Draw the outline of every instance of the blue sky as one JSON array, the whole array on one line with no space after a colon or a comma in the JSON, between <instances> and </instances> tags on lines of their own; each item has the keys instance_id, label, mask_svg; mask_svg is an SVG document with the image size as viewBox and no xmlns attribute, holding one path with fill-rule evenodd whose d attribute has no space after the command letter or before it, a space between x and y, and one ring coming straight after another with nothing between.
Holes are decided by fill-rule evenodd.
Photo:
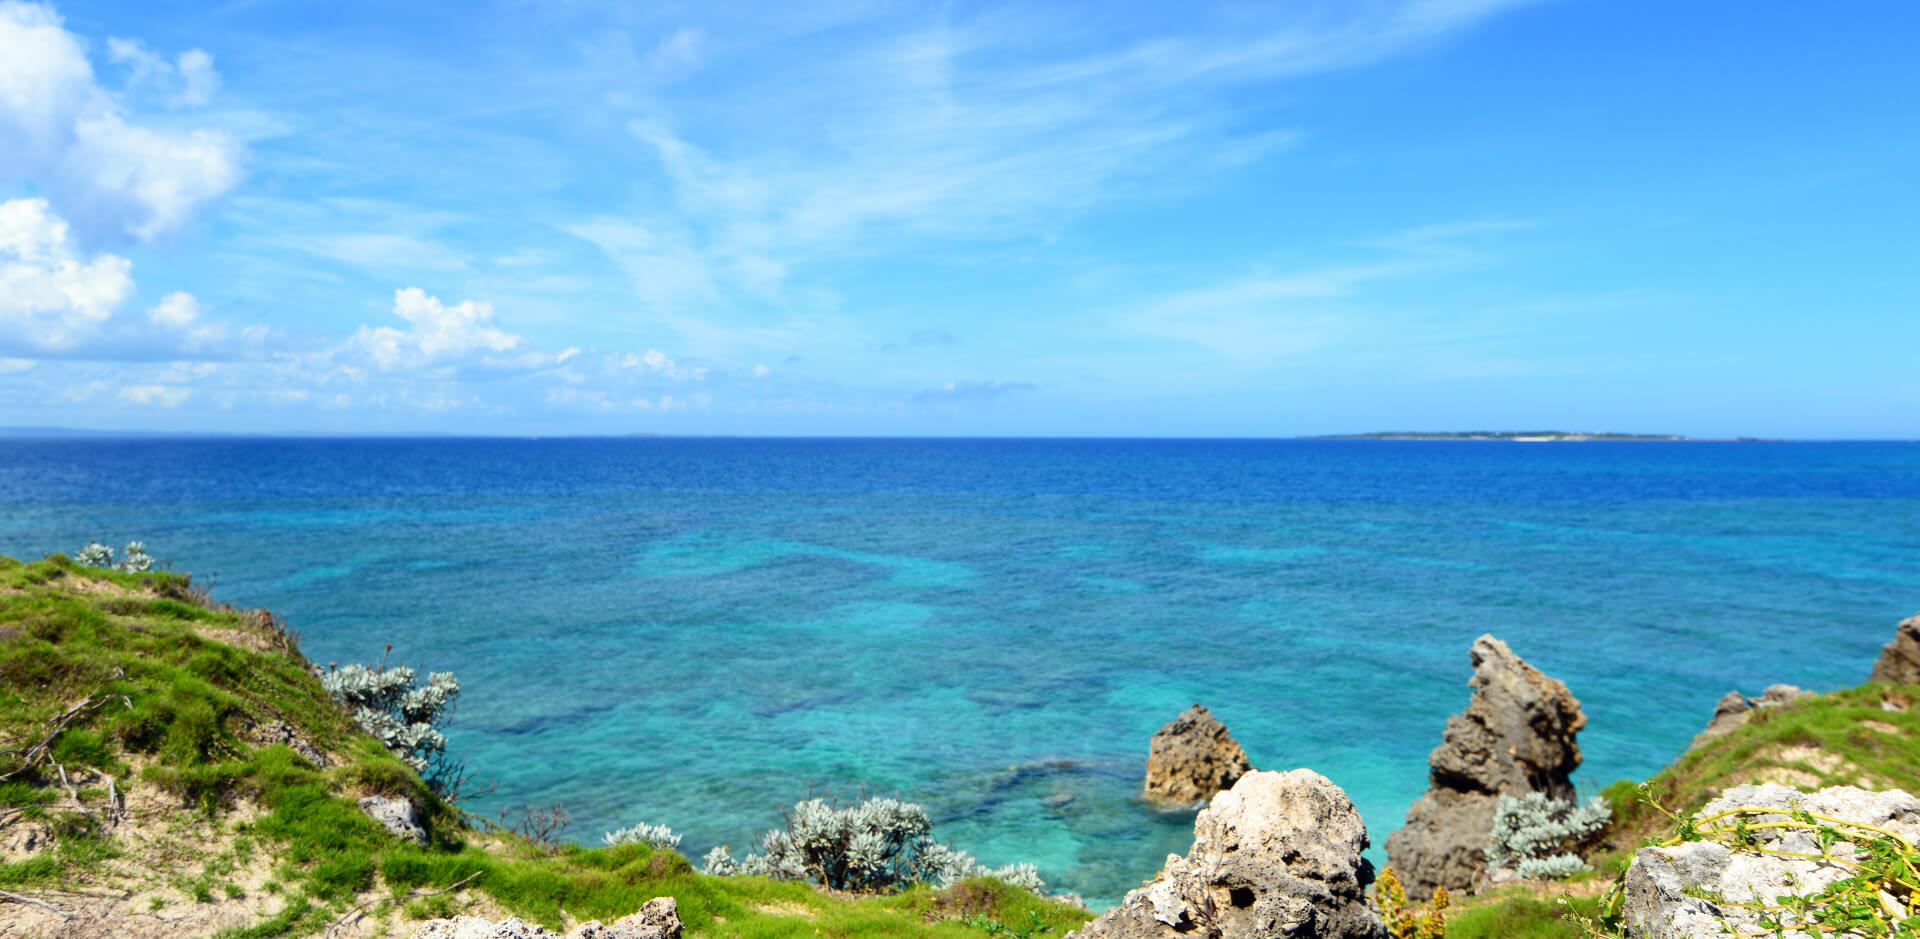
<instances>
[{"instance_id":1,"label":"blue sky","mask_svg":"<svg viewBox=\"0 0 1920 939\"><path fill-rule=\"evenodd\" d=\"M734 434L1278 436L1372 430L1551 427L1723 435L1920 438L1920 54L1920 5L1459 0L1248 5L416 3L0 3L0 425L227 431Z\"/></svg>"}]
</instances>

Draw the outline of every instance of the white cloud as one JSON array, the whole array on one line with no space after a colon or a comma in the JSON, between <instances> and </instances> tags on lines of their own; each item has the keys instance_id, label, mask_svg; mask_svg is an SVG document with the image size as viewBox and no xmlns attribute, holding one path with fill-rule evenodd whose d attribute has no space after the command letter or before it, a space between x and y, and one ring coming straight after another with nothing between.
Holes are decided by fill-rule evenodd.
<instances>
[{"instance_id":1,"label":"white cloud","mask_svg":"<svg viewBox=\"0 0 1920 939\"><path fill-rule=\"evenodd\" d=\"M472 364L488 366L543 365L549 361L536 354L516 358L499 354L511 353L520 348L523 338L493 326L494 312L492 303L468 300L450 307L416 286L396 290L393 312L408 323L407 329L361 325L348 342L348 348L364 356L383 372L443 365Z\"/></svg>"},{"instance_id":2,"label":"white cloud","mask_svg":"<svg viewBox=\"0 0 1920 939\"><path fill-rule=\"evenodd\" d=\"M36 364L35 360L25 359L0 357L0 374L23 372L33 368Z\"/></svg>"},{"instance_id":3,"label":"white cloud","mask_svg":"<svg viewBox=\"0 0 1920 939\"><path fill-rule=\"evenodd\" d=\"M219 87L220 79L212 64L212 57L203 50L193 49L179 54L174 62L170 62L146 48L141 41L110 37L107 42L110 61L128 66L132 72L127 83L130 90L152 86L164 96L169 107L195 107L207 104Z\"/></svg>"},{"instance_id":4,"label":"white cloud","mask_svg":"<svg viewBox=\"0 0 1920 939\"><path fill-rule=\"evenodd\" d=\"M770 301L808 263L832 256L859 255L917 236L1044 239L1089 205L1120 200L1168 198L1168 191L1297 146L1303 133L1286 127L1244 132L1243 90L1273 81L1363 65L1430 44L1528 0L1392 0L1336 6L1323 16L1279 6L1224 23L1197 17L1190 27L1089 50L1076 31L1041 10L1014 9L973 16L947 15L897 28L879 13L850 45L783 70L777 82L748 84L751 96L723 101L732 119L715 120L715 102L703 96L681 121L666 89L609 98L632 109L628 130L656 159L666 186L661 204L646 205L627 219L592 218L566 229L595 244L625 268L648 311L679 327L688 310L721 309L737 296ZM644 86L633 55L590 52L601 73ZM768 51L734 40L703 65L715 72Z\"/></svg>"},{"instance_id":5,"label":"white cloud","mask_svg":"<svg viewBox=\"0 0 1920 939\"><path fill-rule=\"evenodd\" d=\"M764 364L756 364L752 369L752 373L754 377L765 377L770 374L771 369Z\"/></svg>"},{"instance_id":6,"label":"white cloud","mask_svg":"<svg viewBox=\"0 0 1920 939\"><path fill-rule=\"evenodd\" d=\"M169 408L177 407L193 395L191 389L157 384L147 384L122 387L119 392L119 398L132 403L142 405L156 405Z\"/></svg>"},{"instance_id":7,"label":"white cloud","mask_svg":"<svg viewBox=\"0 0 1920 939\"><path fill-rule=\"evenodd\" d=\"M124 361L192 354L224 359L259 355L271 333L264 325L234 330L225 323L208 320L201 302L181 290L169 293L141 316L122 313L135 291L129 260L111 253L85 254L76 247L66 222L53 213L44 199L17 199L0 203L0 328L0 351L11 349L70 358L89 358Z\"/></svg>"},{"instance_id":8,"label":"white cloud","mask_svg":"<svg viewBox=\"0 0 1920 939\"><path fill-rule=\"evenodd\" d=\"M44 199L18 199L0 203L0 322L26 348L54 351L72 348L95 336L111 315L133 291L129 260L108 253L84 258L71 243L67 224L51 212Z\"/></svg>"},{"instance_id":9,"label":"white cloud","mask_svg":"<svg viewBox=\"0 0 1920 939\"><path fill-rule=\"evenodd\" d=\"M684 366L657 349L649 349L642 353L627 353L615 360L616 367L622 369L660 374L672 379L700 381L705 379L709 369L698 366Z\"/></svg>"},{"instance_id":10,"label":"white cloud","mask_svg":"<svg viewBox=\"0 0 1920 939\"><path fill-rule=\"evenodd\" d=\"M0 1L0 177L23 177L37 183L62 215L92 235L154 241L186 225L194 208L232 189L240 180L241 143L219 130L144 127L130 120L122 100L99 85L79 39L64 29L60 17L47 5ZM162 68L176 86L169 99L179 107L202 103L218 85L211 58L199 50L188 51L170 65L134 42L110 43L110 53L133 66L135 84L151 80Z\"/></svg>"}]
</instances>

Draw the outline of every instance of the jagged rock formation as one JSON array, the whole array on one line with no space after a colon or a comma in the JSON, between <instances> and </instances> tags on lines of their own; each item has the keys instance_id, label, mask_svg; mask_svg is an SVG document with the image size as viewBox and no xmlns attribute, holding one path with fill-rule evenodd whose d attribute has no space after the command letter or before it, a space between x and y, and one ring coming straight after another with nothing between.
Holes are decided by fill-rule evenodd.
<instances>
[{"instance_id":1,"label":"jagged rock formation","mask_svg":"<svg viewBox=\"0 0 1920 939\"><path fill-rule=\"evenodd\" d=\"M1389 862L1412 898L1426 899L1438 885L1457 891L1471 885L1486 869L1486 846L1499 796L1541 792L1557 800L1573 800L1575 792L1570 776L1582 761L1575 737L1586 721L1578 702L1561 681L1549 678L1514 654L1504 642L1485 634L1475 641L1469 653L1475 674L1468 684L1474 690L1467 710L1448 718L1441 743L1430 755L1430 789L1409 809L1405 826L1386 839Z\"/></svg>"},{"instance_id":2,"label":"jagged rock formation","mask_svg":"<svg viewBox=\"0 0 1920 939\"><path fill-rule=\"evenodd\" d=\"M1701 840L1668 847L1647 847L1637 852L1625 878L1622 915L1630 934L1641 939L1716 939L1728 934L1774 935L1759 925L1760 910L1742 908L1739 904L1774 905L1778 896L1810 896L1855 872L1846 865L1781 857L1734 849L1716 840ZM1782 809L1782 815L1757 816L1753 822L1784 821L1793 809L1886 828L1913 841L1920 841L1920 800L1902 791L1872 792L1852 787L1832 787L1809 795L1779 784L1736 786L1702 808L1697 819L1740 806ZM1821 854L1814 832L1801 829L1772 830L1755 827L1753 832L1765 849L1794 854ZM1807 939L1807 933L1790 929L1783 934L1790 939ZM1717 895L1725 903L1707 899L1703 894Z\"/></svg>"},{"instance_id":3,"label":"jagged rock formation","mask_svg":"<svg viewBox=\"0 0 1920 939\"><path fill-rule=\"evenodd\" d=\"M379 796L369 796L359 800L358 805L369 817L380 823L395 836L424 845L428 839L425 831L419 823L415 807L409 800L388 798Z\"/></svg>"},{"instance_id":4,"label":"jagged rock formation","mask_svg":"<svg viewBox=\"0 0 1920 939\"><path fill-rule=\"evenodd\" d=\"M1250 939L1276 937L1303 939L1389 939L1376 908L1364 896L1374 870L1360 855L1370 842L1358 812L1343 790L1310 769L1248 772L1196 817L1194 844L1186 857L1170 855L1162 872L1153 881L1127 894L1122 903L1071 935L1086 939Z\"/></svg>"},{"instance_id":5,"label":"jagged rock formation","mask_svg":"<svg viewBox=\"0 0 1920 939\"><path fill-rule=\"evenodd\" d=\"M1205 802L1218 792L1228 789L1253 768L1243 749L1230 735L1226 727L1203 706L1197 703L1157 731L1151 739L1146 771L1145 796L1157 802L1187 805Z\"/></svg>"},{"instance_id":6,"label":"jagged rock formation","mask_svg":"<svg viewBox=\"0 0 1920 939\"><path fill-rule=\"evenodd\" d=\"M1869 681L1904 684L1920 683L1920 613L1899 622L1894 639L1884 646L1871 674Z\"/></svg>"},{"instance_id":7,"label":"jagged rock formation","mask_svg":"<svg viewBox=\"0 0 1920 939\"><path fill-rule=\"evenodd\" d=\"M481 917L464 917L426 921L413 932L411 939L679 939L683 925L677 914L677 903L671 896L650 900L640 911L608 925L592 920L577 926L562 937L540 926L527 924L514 917L495 924Z\"/></svg>"},{"instance_id":8,"label":"jagged rock formation","mask_svg":"<svg viewBox=\"0 0 1920 939\"><path fill-rule=\"evenodd\" d=\"M1777 706L1800 698L1812 696L1813 693L1788 684L1770 685L1759 698L1746 697L1736 690L1722 697L1717 704L1713 715L1705 729L1694 737L1688 748L1692 750L1711 740L1724 735L1746 724L1754 710Z\"/></svg>"}]
</instances>

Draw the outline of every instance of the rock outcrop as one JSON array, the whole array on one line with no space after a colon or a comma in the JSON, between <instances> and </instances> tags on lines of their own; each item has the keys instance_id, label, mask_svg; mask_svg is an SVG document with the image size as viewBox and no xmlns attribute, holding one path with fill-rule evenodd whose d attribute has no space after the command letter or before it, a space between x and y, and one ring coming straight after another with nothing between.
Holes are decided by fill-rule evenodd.
<instances>
[{"instance_id":1,"label":"rock outcrop","mask_svg":"<svg viewBox=\"0 0 1920 939\"><path fill-rule=\"evenodd\" d=\"M1409 809L1405 826L1386 839L1389 862L1411 898L1427 899L1439 885L1453 891L1469 887L1485 870L1487 842L1499 796L1542 792L1554 799L1571 800L1576 793L1570 777L1582 760L1575 737L1586 721L1577 701L1560 681L1548 677L1519 658L1502 641L1484 634L1471 647L1473 695L1466 710L1447 719L1442 742L1430 755L1430 789Z\"/></svg>"},{"instance_id":2,"label":"rock outcrop","mask_svg":"<svg viewBox=\"0 0 1920 939\"><path fill-rule=\"evenodd\" d=\"M409 800L374 796L369 796L358 801L359 808L371 818L380 823L395 836L424 845L428 839L425 831L418 821L415 807Z\"/></svg>"},{"instance_id":3,"label":"rock outcrop","mask_svg":"<svg viewBox=\"0 0 1920 939\"><path fill-rule=\"evenodd\" d=\"M425 921L412 934L411 939L679 939L683 925L677 914L677 905L673 897L661 897L650 901L639 911L609 925L593 920L577 926L562 936L537 925L529 925L514 917L495 923L480 917L463 917Z\"/></svg>"},{"instance_id":4,"label":"rock outcrop","mask_svg":"<svg viewBox=\"0 0 1920 939\"><path fill-rule=\"evenodd\" d=\"M1622 916L1630 934L1641 939L1718 939L1729 933L1745 935L1774 934L1759 927L1760 910L1743 908L1739 904L1775 904L1778 896L1809 896L1854 873L1850 867L1834 863L1781 857L1732 848L1717 840L1701 840L1668 847L1643 847L1635 856L1625 877ZM1755 816L1752 831L1766 850L1819 856L1815 832L1796 828L1782 830L1758 828L1757 823L1788 820L1786 813L1795 809L1883 828L1920 842L1920 800L1902 791L1873 792L1852 787L1832 787L1809 795L1779 784L1736 786L1702 808L1697 818L1742 806L1780 809L1783 814ZM1786 930L1787 939L1808 939L1807 932ZM1834 854L1848 850L1835 845Z\"/></svg>"},{"instance_id":5,"label":"rock outcrop","mask_svg":"<svg viewBox=\"0 0 1920 939\"><path fill-rule=\"evenodd\" d=\"M1788 684L1775 684L1768 687L1759 698L1750 698L1737 691L1730 691L1717 702L1713 716L1703 731L1694 737L1688 748L1692 750L1711 740L1724 735L1746 724L1755 710L1777 706L1800 698L1812 696L1813 693Z\"/></svg>"},{"instance_id":6,"label":"rock outcrop","mask_svg":"<svg viewBox=\"0 0 1920 939\"><path fill-rule=\"evenodd\" d=\"M1169 855L1163 870L1153 881L1128 893L1123 902L1073 934L1081 939L1250 939L1276 937L1299 939L1387 939L1388 933L1364 891L1373 878L1372 866L1360 854L1370 844L1362 820L1345 792L1321 775L1302 768L1288 772L1251 771L1213 799L1195 820L1195 840L1188 856Z\"/></svg>"},{"instance_id":7,"label":"rock outcrop","mask_svg":"<svg viewBox=\"0 0 1920 939\"><path fill-rule=\"evenodd\" d=\"M1920 683L1920 613L1901 621L1897 626L1894 639L1885 645L1874 667L1869 680L1875 682L1910 684Z\"/></svg>"},{"instance_id":8,"label":"rock outcrop","mask_svg":"<svg viewBox=\"0 0 1920 939\"><path fill-rule=\"evenodd\" d=\"M1156 802L1185 805L1203 803L1217 793L1228 789L1253 768L1243 749L1230 735L1226 727L1203 706L1197 703L1161 728L1151 739L1146 770L1145 795Z\"/></svg>"}]
</instances>

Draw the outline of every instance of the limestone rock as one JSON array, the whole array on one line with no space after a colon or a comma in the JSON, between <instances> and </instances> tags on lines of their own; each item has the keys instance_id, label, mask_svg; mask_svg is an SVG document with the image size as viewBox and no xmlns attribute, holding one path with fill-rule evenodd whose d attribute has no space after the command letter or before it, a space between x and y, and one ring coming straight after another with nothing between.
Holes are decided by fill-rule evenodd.
<instances>
[{"instance_id":1,"label":"limestone rock","mask_svg":"<svg viewBox=\"0 0 1920 939\"><path fill-rule=\"evenodd\" d=\"M425 844L427 839L426 833L418 821L415 807L407 799L396 799L379 796L370 796L359 800L358 804L363 812L386 827L394 836L414 841L418 844Z\"/></svg>"},{"instance_id":2,"label":"limestone rock","mask_svg":"<svg viewBox=\"0 0 1920 939\"><path fill-rule=\"evenodd\" d=\"M1694 737L1688 748L1689 751L1711 740L1729 733L1745 724L1755 709L1778 706L1800 698L1813 696L1813 693L1788 684L1770 685L1759 698L1746 697L1736 690L1729 692L1717 702L1714 713L1705 729Z\"/></svg>"},{"instance_id":3,"label":"limestone rock","mask_svg":"<svg viewBox=\"0 0 1920 939\"><path fill-rule=\"evenodd\" d=\"M1920 683L1920 613L1899 622L1894 639L1884 646L1871 674L1870 681L1887 683L1910 684Z\"/></svg>"},{"instance_id":4,"label":"limestone rock","mask_svg":"<svg viewBox=\"0 0 1920 939\"><path fill-rule=\"evenodd\" d=\"M561 936L536 925L529 925L513 917L496 924L479 916L425 921L412 933L411 939L679 939L684 926L677 915L677 904L673 897L661 897L649 901L640 911L607 925L596 920L583 923Z\"/></svg>"},{"instance_id":5,"label":"limestone rock","mask_svg":"<svg viewBox=\"0 0 1920 939\"><path fill-rule=\"evenodd\" d=\"M1812 895L1852 873L1845 865L1787 858L1731 849L1718 841L1708 840L1640 849L1626 873L1622 917L1635 939L1719 939L1729 932L1773 935L1758 926L1758 912L1736 906L1742 903L1772 903L1781 895ZM1912 840L1920 840L1920 800L1902 791L1873 792L1850 787L1832 787L1809 795L1779 784L1737 786L1703 807L1697 818L1740 806L1782 809L1781 816L1760 816L1758 820L1785 820L1785 813L1795 809L1885 828ZM1812 831L1760 829L1756 831L1766 849L1799 854L1820 854ZM1786 939L1810 939L1805 932L1787 930ZM1721 897L1722 903L1698 895L1703 892Z\"/></svg>"},{"instance_id":6,"label":"limestone rock","mask_svg":"<svg viewBox=\"0 0 1920 939\"><path fill-rule=\"evenodd\" d=\"M1243 749L1230 735L1226 727L1203 706L1198 703L1161 728L1151 739L1146 772L1145 795L1158 802L1188 805L1205 802L1216 793L1231 788L1238 779L1253 769Z\"/></svg>"},{"instance_id":7,"label":"limestone rock","mask_svg":"<svg viewBox=\"0 0 1920 939\"><path fill-rule=\"evenodd\" d=\"M1373 878L1372 865L1360 856L1370 841L1352 800L1336 785L1308 769L1286 772L1254 771L1240 777L1231 788L1216 795L1195 820L1195 842L1187 856L1170 855L1162 872L1151 882L1127 894L1123 902L1073 934L1083 939L1250 939L1276 937L1299 939L1387 939L1388 933L1364 891Z\"/></svg>"},{"instance_id":8,"label":"limestone rock","mask_svg":"<svg viewBox=\"0 0 1920 939\"><path fill-rule=\"evenodd\" d=\"M1504 642L1484 634L1470 648L1472 697L1466 710L1447 719L1442 742L1430 755L1430 788L1409 810L1405 826L1388 837L1386 847L1390 863L1411 897L1425 900L1438 885L1455 891L1467 888L1486 870L1485 847L1499 796L1541 792L1557 800L1572 800L1576 793L1570 777L1582 760L1575 737L1586 721L1577 701L1560 681L1548 677L1516 656Z\"/></svg>"}]
</instances>

